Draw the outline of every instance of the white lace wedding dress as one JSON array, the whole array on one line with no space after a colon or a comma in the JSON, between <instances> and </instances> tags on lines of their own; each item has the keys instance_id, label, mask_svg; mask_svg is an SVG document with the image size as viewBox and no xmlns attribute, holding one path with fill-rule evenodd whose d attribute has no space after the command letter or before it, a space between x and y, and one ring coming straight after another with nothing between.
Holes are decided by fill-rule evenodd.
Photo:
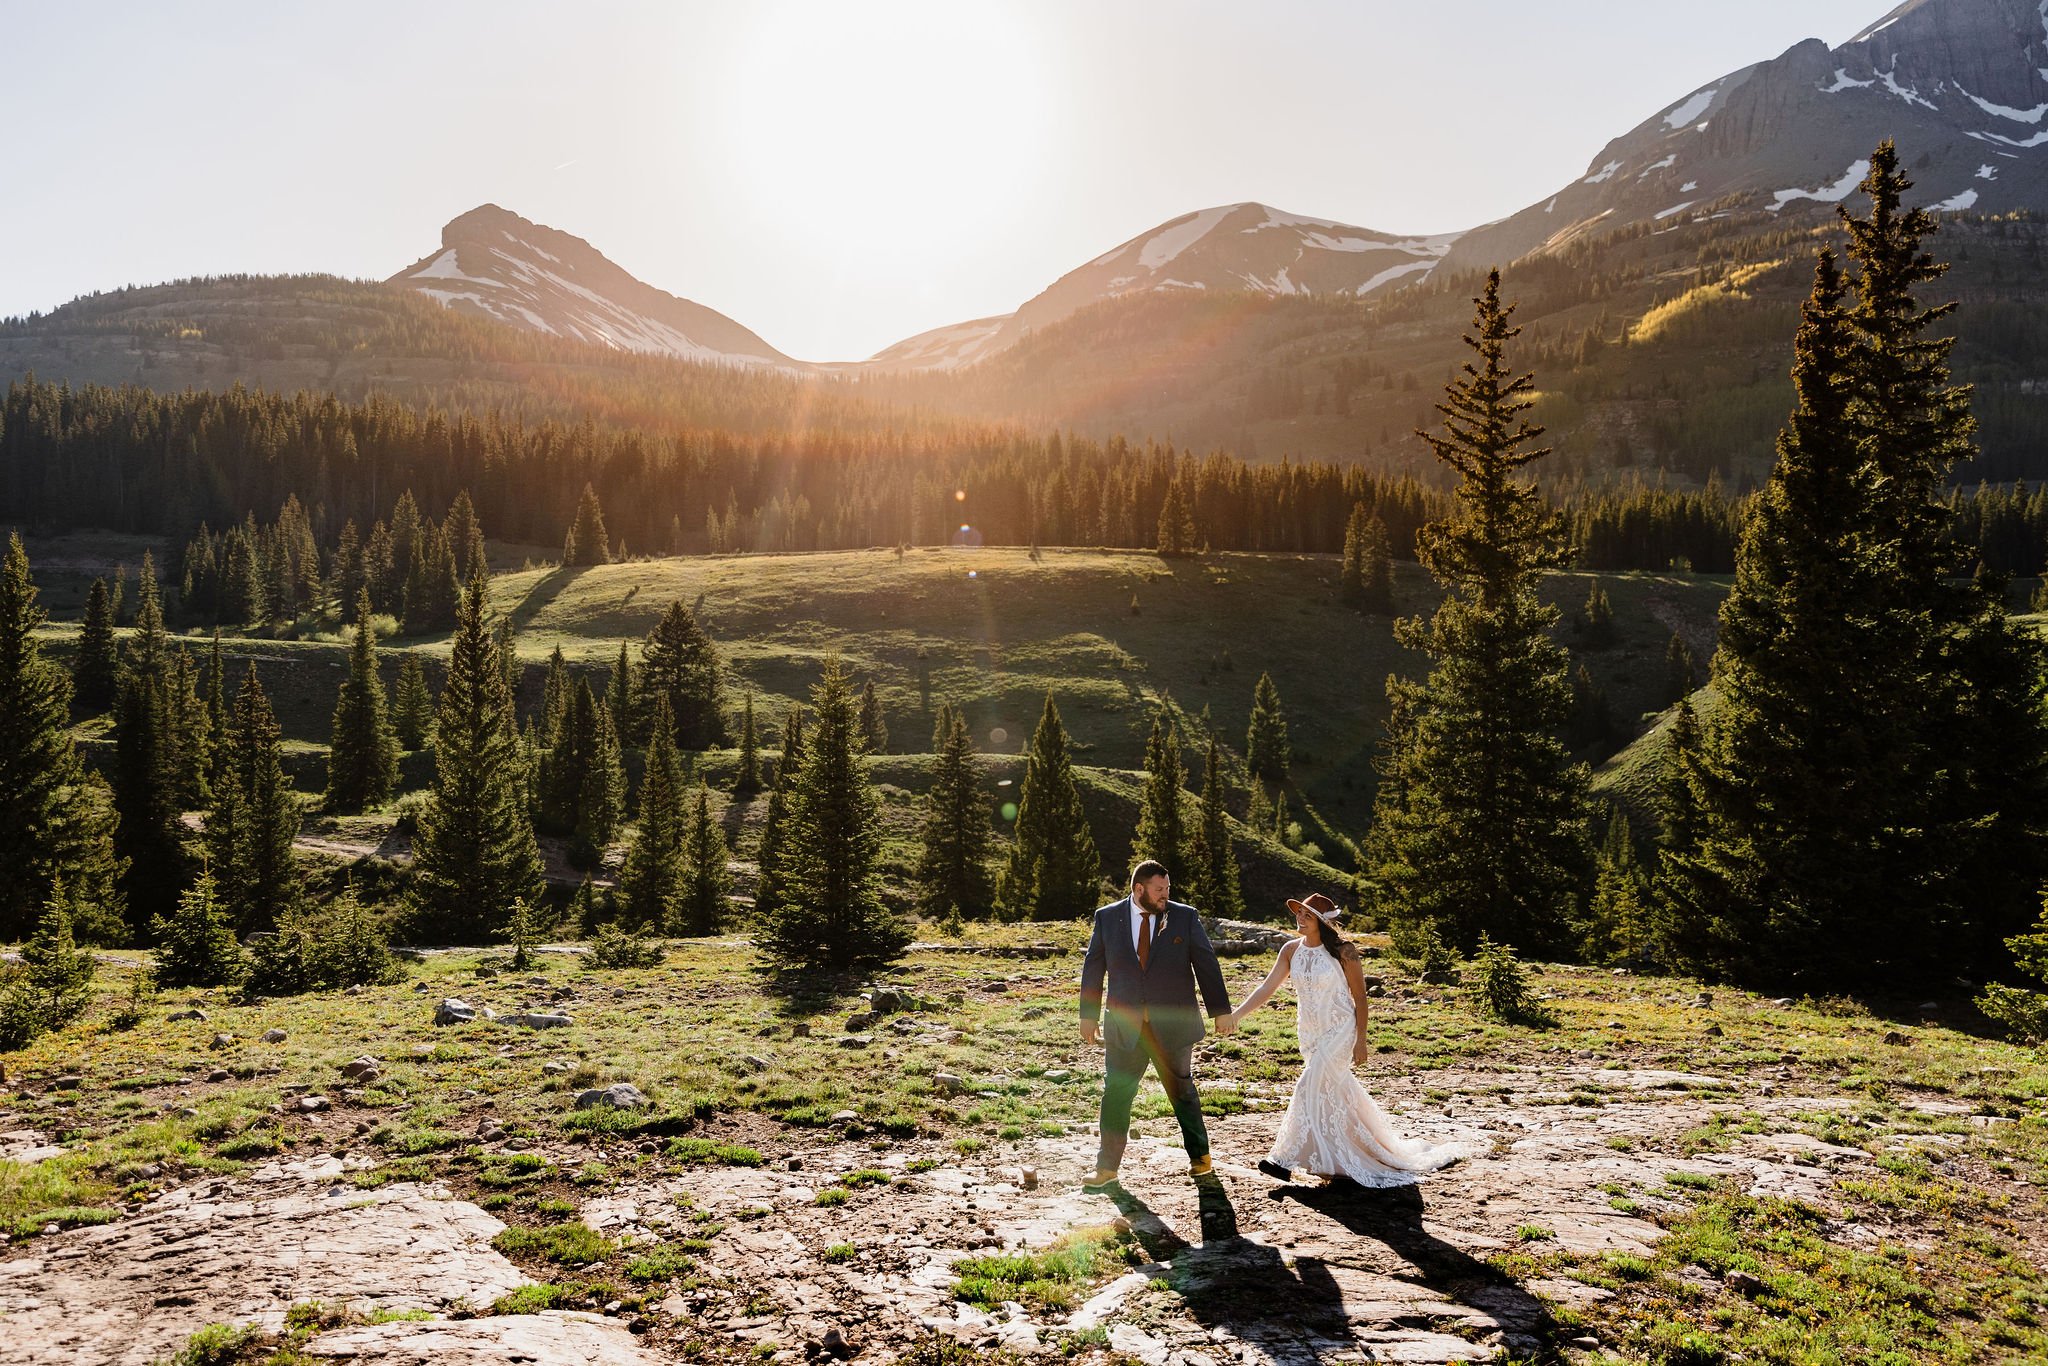
<instances>
[{"instance_id":1,"label":"white lace wedding dress","mask_svg":"<svg viewBox=\"0 0 2048 1366\"><path fill-rule=\"evenodd\" d=\"M1298 1038L1305 1062L1268 1160L1299 1173L1346 1177L1362 1186L1385 1187L1415 1183L1419 1176L1481 1151L1478 1143L1453 1142L1436 1145L1400 1136L1351 1069L1356 1029L1355 1007L1341 964L1322 947L1296 944L1291 967L1298 999Z\"/></svg>"}]
</instances>

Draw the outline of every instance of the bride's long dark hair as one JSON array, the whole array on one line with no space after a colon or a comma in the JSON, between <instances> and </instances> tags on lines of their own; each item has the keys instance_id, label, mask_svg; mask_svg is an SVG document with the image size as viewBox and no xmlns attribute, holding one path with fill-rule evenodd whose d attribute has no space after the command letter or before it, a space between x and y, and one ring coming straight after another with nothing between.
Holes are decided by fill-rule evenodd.
<instances>
[{"instance_id":1,"label":"bride's long dark hair","mask_svg":"<svg viewBox=\"0 0 2048 1366\"><path fill-rule=\"evenodd\" d=\"M1341 961L1344 948L1344 940L1334 923L1316 916L1319 927L1319 938L1321 946L1326 949L1332 958Z\"/></svg>"}]
</instances>

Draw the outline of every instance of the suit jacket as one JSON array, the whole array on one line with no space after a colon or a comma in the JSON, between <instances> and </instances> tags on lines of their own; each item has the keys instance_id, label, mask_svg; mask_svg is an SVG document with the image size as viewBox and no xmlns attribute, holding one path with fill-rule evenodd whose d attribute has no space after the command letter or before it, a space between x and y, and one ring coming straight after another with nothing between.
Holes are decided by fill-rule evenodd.
<instances>
[{"instance_id":1,"label":"suit jacket","mask_svg":"<svg viewBox=\"0 0 2048 1366\"><path fill-rule=\"evenodd\" d=\"M1110 1050L1139 1048L1140 1027L1148 1020L1163 1046L1175 1049L1191 1047L1206 1033L1196 998L1197 982L1210 1017L1229 1013L1230 1003L1218 960L1194 907L1170 901L1156 928L1145 968L1140 966L1132 933L1133 902L1127 897L1097 910L1082 971L1079 1009L1083 1023L1103 1018L1105 1041Z\"/></svg>"}]
</instances>

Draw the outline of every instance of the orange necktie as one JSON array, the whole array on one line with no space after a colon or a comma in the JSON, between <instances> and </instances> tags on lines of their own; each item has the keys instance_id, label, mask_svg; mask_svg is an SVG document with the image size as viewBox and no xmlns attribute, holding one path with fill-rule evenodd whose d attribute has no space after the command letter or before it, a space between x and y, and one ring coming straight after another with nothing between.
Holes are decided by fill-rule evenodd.
<instances>
[{"instance_id":1,"label":"orange necktie","mask_svg":"<svg viewBox=\"0 0 2048 1366\"><path fill-rule=\"evenodd\" d=\"M1153 936L1153 917L1157 913L1147 908L1142 913L1138 953L1141 969L1147 968Z\"/></svg>"}]
</instances>

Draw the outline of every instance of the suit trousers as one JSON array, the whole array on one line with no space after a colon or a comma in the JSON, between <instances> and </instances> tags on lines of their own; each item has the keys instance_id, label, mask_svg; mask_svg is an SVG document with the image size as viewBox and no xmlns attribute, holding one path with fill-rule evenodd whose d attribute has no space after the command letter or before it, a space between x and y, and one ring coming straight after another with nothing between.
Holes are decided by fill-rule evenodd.
<instances>
[{"instance_id":1,"label":"suit trousers","mask_svg":"<svg viewBox=\"0 0 2048 1366\"><path fill-rule=\"evenodd\" d=\"M1127 1144L1133 1103L1148 1063L1158 1075L1179 1124L1190 1163L1209 1155L1209 1140L1192 1071L1192 1043L1171 1050L1160 1042L1149 1020L1143 1022L1136 1048L1109 1046L1100 1112L1097 1169L1108 1173L1118 1170Z\"/></svg>"}]
</instances>

